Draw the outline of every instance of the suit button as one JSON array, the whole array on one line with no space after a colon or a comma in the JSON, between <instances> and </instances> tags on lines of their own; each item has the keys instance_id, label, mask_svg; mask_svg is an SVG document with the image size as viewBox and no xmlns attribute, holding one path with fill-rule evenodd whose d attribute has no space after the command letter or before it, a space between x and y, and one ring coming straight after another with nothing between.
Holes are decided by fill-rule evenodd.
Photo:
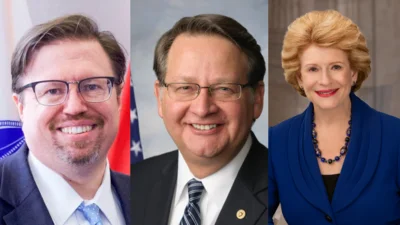
<instances>
[{"instance_id":1,"label":"suit button","mask_svg":"<svg viewBox=\"0 0 400 225\"><path fill-rule=\"evenodd\" d=\"M325 215L325 219L329 222L332 222L332 218L328 215Z\"/></svg>"}]
</instances>

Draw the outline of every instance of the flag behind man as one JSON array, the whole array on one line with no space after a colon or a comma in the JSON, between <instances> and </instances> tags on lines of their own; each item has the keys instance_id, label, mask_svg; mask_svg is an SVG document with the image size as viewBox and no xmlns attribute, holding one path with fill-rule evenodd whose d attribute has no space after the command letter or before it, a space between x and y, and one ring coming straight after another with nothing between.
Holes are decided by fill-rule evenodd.
<instances>
[{"instance_id":1,"label":"flag behind man","mask_svg":"<svg viewBox=\"0 0 400 225\"><path fill-rule=\"evenodd\" d=\"M142 160L143 160L143 155L142 146L140 141L139 126L138 115L135 100L134 90L132 80L131 82L130 88L131 98L131 105L130 103L131 113L130 117L131 121L131 164L134 164Z\"/></svg>"},{"instance_id":2,"label":"flag behind man","mask_svg":"<svg viewBox=\"0 0 400 225\"><path fill-rule=\"evenodd\" d=\"M125 174L129 174L130 168L130 122L130 103L131 99L130 94L130 67L128 63L127 71L125 76L125 80L123 88L121 95L121 99L120 120L119 130L115 140L109 152L108 157L110 163L111 169Z\"/></svg>"}]
</instances>

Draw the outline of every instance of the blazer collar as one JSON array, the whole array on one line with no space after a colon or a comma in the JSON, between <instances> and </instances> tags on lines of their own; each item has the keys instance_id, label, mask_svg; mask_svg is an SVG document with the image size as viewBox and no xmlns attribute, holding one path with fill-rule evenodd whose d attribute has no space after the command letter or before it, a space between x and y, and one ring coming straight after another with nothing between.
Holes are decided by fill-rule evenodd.
<instances>
[{"instance_id":1,"label":"blazer collar","mask_svg":"<svg viewBox=\"0 0 400 225\"><path fill-rule=\"evenodd\" d=\"M297 188L306 200L313 205L326 213L331 214L332 210L336 212L344 208L356 199L371 179L378 163L380 153L381 133L381 124L379 114L356 96L352 93L350 96L352 104L352 128L351 139L349 145L349 149L344 162L339 179L337 183L331 205L328 199L313 147L311 133L312 129L311 125L313 105L312 102L304 113L294 119L291 127L289 131L288 146L287 152L288 156L288 162L292 177Z\"/></svg>"},{"instance_id":2,"label":"blazer collar","mask_svg":"<svg viewBox=\"0 0 400 225\"><path fill-rule=\"evenodd\" d=\"M227 224L234 225L243 225L266 224L267 220L266 212L267 208L267 184L268 178L267 161L267 149L262 145L258 141L253 133L251 133L253 141L251 148L241 168L221 211L216 222L216 225L223 225ZM240 219L238 214L242 209L246 214L244 218Z\"/></svg>"},{"instance_id":3,"label":"blazer collar","mask_svg":"<svg viewBox=\"0 0 400 225\"><path fill-rule=\"evenodd\" d=\"M152 189L149 198L145 207L147 209L144 218L144 224L168 224L170 211L176 183L177 177L178 151L174 151L172 156L173 160L172 160L163 167L161 173L161 179L152 187L148 187ZM153 206L157 203L157 207Z\"/></svg>"},{"instance_id":4,"label":"blazer collar","mask_svg":"<svg viewBox=\"0 0 400 225\"><path fill-rule=\"evenodd\" d=\"M131 220L130 209L130 191L129 180L129 176L121 174L117 172L113 171L111 171L111 182L113 187L115 191L118 196L118 199L121 205L123 215L125 220L125 224L129 225Z\"/></svg>"},{"instance_id":5,"label":"blazer collar","mask_svg":"<svg viewBox=\"0 0 400 225\"><path fill-rule=\"evenodd\" d=\"M54 224L42 198L30 171L27 159L28 150L26 146L24 146L6 160L5 159L0 171L1 177L0 198L11 206L12 210L6 215L3 218L6 224L31 224L33 220L38 224Z\"/></svg>"}]
</instances>

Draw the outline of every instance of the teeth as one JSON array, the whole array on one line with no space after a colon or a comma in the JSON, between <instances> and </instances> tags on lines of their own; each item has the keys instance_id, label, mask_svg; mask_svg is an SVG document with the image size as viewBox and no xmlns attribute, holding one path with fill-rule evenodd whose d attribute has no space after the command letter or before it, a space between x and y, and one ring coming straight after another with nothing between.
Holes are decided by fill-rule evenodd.
<instances>
[{"instance_id":1,"label":"teeth","mask_svg":"<svg viewBox=\"0 0 400 225\"><path fill-rule=\"evenodd\" d=\"M79 126L75 127L65 127L60 130L64 133L71 134L78 134L87 132L93 129L93 126Z\"/></svg>"},{"instance_id":2,"label":"teeth","mask_svg":"<svg viewBox=\"0 0 400 225\"><path fill-rule=\"evenodd\" d=\"M216 128L217 125L216 124L204 125L196 124L192 124L193 127L199 130L210 130L214 128Z\"/></svg>"},{"instance_id":3,"label":"teeth","mask_svg":"<svg viewBox=\"0 0 400 225\"><path fill-rule=\"evenodd\" d=\"M325 91L321 91L318 93L325 94L329 94L335 92L333 91L327 91L323 92Z\"/></svg>"}]
</instances>

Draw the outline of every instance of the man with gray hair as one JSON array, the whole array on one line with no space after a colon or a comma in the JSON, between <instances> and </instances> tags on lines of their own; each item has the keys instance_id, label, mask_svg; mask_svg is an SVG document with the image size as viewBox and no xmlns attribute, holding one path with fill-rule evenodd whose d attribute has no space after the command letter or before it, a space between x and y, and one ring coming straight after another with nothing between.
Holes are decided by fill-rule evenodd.
<instances>
[{"instance_id":1,"label":"man with gray hair","mask_svg":"<svg viewBox=\"0 0 400 225\"><path fill-rule=\"evenodd\" d=\"M265 62L260 47L250 33L235 20L226 16L206 14L183 18L161 37L156 46L154 60L154 70L157 76L154 88L158 103L158 113L163 120L167 130L177 146L178 150L145 160L132 166L131 173L132 219L134 224L156 225L161 224L178 225L231 225L235 224L252 225L267 225L267 149L259 142L251 131L252 126L263 110Z\"/></svg>"},{"instance_id":2,"label":"man with gray hair","mask_svg":"<svg viewBox=\"0 0 400 225\"><path fill-rule=\"evenodd\" d=\"M95 22L83 15L69 15L38 25L29 30L19 42L13 54L11 64L13 99L17 107L26 141L26 146L0 162L0 224L69 224L130 224L129 205L129 177L110 170L107 154L118 131L119 123L120 95L126 67L126 60L122 49L111 33L99 31Z\"/></svg>"}]
</instances>

